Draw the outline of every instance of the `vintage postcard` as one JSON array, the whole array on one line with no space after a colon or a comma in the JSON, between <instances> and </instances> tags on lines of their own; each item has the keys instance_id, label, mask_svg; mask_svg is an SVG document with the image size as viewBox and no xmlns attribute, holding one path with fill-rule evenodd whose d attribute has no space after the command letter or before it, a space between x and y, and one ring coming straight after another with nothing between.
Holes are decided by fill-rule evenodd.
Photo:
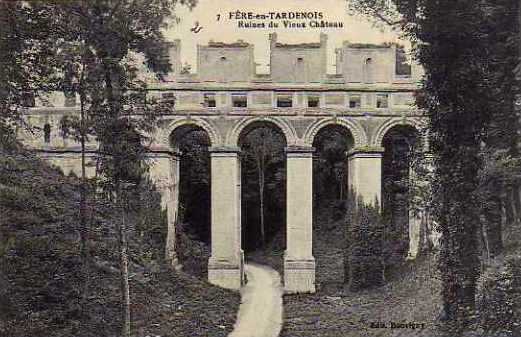
<instances>
[{"instance_id":1,"label":"vintage postcard","mask_svg":"<svg viewBox=\"0 0 521 337\"><path fill-rule=\"evenodd\" d=\"M11 337L196 337L375 337L519 337L521 333L521 7L519 0L213 0L140 0L0 1L0 336Z\"/></svg>"}]
</instances>

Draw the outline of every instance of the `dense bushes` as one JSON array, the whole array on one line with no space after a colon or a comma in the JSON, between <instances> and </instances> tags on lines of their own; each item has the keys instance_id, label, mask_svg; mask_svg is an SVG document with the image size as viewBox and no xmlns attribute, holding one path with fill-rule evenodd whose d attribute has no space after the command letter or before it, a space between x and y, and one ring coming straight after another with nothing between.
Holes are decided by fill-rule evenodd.
<instances>
[{"instance_id":1,"label":"dense bushes","mask_svg":"<svg viewBox=\"0 0 521 337\"><path fill-rule=\"evenodd\" d=\"M484 336L490 337L501 336L521 336L521 256L511 256L502 261L497 261L486 270L481 277L478 284L478 302L479 324Z\"/></svg>"},{"instance_id":2,"label":"dense bushes","mask_svg":"<svg viewBox=\"0 0 521 337\"><path fill-rule=\"evenodd\" d=\"M348 282L350 290L355 291L361 289L382 285L384 279L383 274L384 270L383 251L383 221L382 221L379 208L366 204L360 199L355 202L355 198L352 193L348 203L347 220L347 240L345 259L345 280Z\"/></svg>"},{"instance_id":3,"label":"dense bushes","mask_svg":"<svg viewBox=\"0 0 521 337\"><path fill-rule=\"evenodd\" d=\"M117 238L115 224L119 211L101 195L88 198L88 263L82 259L78 230L79 180L73 176L67 177L57 170L48 166L31 153L16 149L0 149L0 336L19 337L61 337L114 336L119 334L121 323L121 304ZM134 336L154 335L169 336L226 336L231 330L239 300L238 294L211 286L206 282L168 269L163 263L166 229L166 219L159 209L159 195L145 180L138 191L129 201L128 231L131 307Z\"/></svg>"},{"instance_id":4,"label":"dense bushes","mask_svg":"<svg viewBox=\"0 0 521 337\"><path fill-rule=\"evenodd\" d=\"M198 239L197 235L190 233L187 228L192 224L187 224L178 222L176 225L176 251L179 262L182 266L183 270L192 275L203 279L207 279L207 265L210 254L210 247L206 244Z\"/></svg>"}]
</instances>

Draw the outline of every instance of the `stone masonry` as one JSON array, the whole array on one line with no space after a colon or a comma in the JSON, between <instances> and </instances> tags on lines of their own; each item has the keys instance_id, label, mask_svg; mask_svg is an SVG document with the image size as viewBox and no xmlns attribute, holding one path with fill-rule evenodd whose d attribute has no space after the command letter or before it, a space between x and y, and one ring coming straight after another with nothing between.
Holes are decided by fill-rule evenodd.
<instances>
[{"instance_id":1,"label":"stone masonry","mask_svg":"<svg viewBox=\"0 0 521 337\"><path fill-rule=\"evenodd\" d=\"M181 126L192 126L205 130L211 142L211 227L212 240L211 255L208 264L210 282L224 287L238 289L244 282L244 255L241 247L240 174L239 139L243 130L253 123L260 122L268 123L281 130L287 141L287 247L284 264L284 285L287 292L315 292L315 263L312 250L312 158L314 137L324 126L339 125L347 129L354 140L354 147L349 154L349 183L368 203L381 198L381 171L383 147L382 141L385 134L395 126L406 125L420 128L423 120L421 112L414 107L414 95L422 75L420 67L413 64L411 74L396 75L396 45L366 45L345 43L336 50L337 74L326 74L326 53L327 35L321 34L319 43L284 44L277 41L277 34L269 35L271 50L271 73L267 75L256 75L253 54L254 46L241 40L233 43L211 42L207 45L198 47L198 74L183 73L180 61L180 41L172 42L170 55L174 70L164 82L150 83L148 95L165 100L175 99L175 107L161 119L150 150L152 165L150 174L162 196L162 205L168 212L167 258L175 265L175 225L177 217L179 186L179 162L173 132ZM32 133L21 132L21 137L26 145L39 151L44 158L63 169L65 173L80 172L79 145L61 136L58 122L65 116L79 114L79 103L61 93L54 93L46 104L39 102L26 108L25 119L40 132ZM88 143L89 156L96 158L96 142ZM410 236L414 240L418 240L418 226L412 226ZM92 176L95 170L94 165L87 170Z\"/></svg>"}]
</instances>

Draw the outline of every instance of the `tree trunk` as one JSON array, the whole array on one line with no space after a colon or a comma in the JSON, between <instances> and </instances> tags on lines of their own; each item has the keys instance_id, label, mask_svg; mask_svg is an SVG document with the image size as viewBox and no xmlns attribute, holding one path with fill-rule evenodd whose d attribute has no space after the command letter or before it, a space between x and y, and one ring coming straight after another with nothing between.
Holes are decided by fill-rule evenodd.
<instances>
[{"instance_id":1,"label":"tree trunk","mask_svg":"<svg viewBox=\"0 0 521 337\"><path fill-rule=\"evenodd\" d=\"M85 320L85 316L84 312L87 302L87 297L90 275L88 268L89 264L88 238L87 217L87 206L86 208L87 190L86 163L86 149L85 144L86 138L85 115L85 110L86 96L84 88L85 66L85 62L82 63L78 93L80 94L80 133L81 155L81 178L80 189L79 212L80 224L79 224L81 268L80 275L82 281L82 285L79 296L79 314L80 322L79 329L83 330L83 323ZM80 331L74 331L77 335Z\"/></svg>"},{"instance_id":2,"label":"tree trunk","mask_svg":"<svg viewBox=\"0 0 521 337\"><path fill-rule=\"evenodd\" d=\"M514 217L517 222L521 222L521 189L519 185L514 185L512 188L513 205Z\"/></svg>"},{"instance_id":3,"label":"tree trunk","mask_svg":"<svg viewBox=\"0 0 521 337\"><path fill-rule=\"evenodd\" d=\"M507 189L507 193L506 194L504 207L505 209L505 221L507 226L508 226L514 223L515 219L514 202L513 194L511 189Z\"/></svg>"},{"instance_id":4,"label":"tree trunk","mask_svg":"<svg viewBox=\"0 0 521 337\"><path fill-rule=\"evenodd\" d=\"M260 209L260 226L262 245L264 247L266 240L265 233L265 229L264 208L264 174L263 170L259 170L259 187Z\"/></svg>"},{"instance_id":5,"label":"tree trunk","mask_svg":"<svg viewBox=\"0 0 521 337\"><path fill-rule=\"evenodd\" d=\"M120 284L122 299L122 337L131 337L130 294L129 284L128 247L126 234L127 218L127 199L126 190L127 186L122 186L123 182L116 177L114 184L118 206L121 213L121 220L116 222L117 226L120 261ZM120 94L118 81L113 81L113 76L117 76L114 72L114 60L105 60L104 64L107 100L110 107L111 119L116 120L120 109ZM121 160L120 153L111 153L115 162L114 167L119 168L122 166L116 161Z\"/></svg>"},{"instance_id":6,"label":"tree trunk","mask_svg":"<svg viewBox=\"0 0 521 337\"><path fill-rule=\"evenodd\" d=\"M499 195L494 195L489 198L488 203L485 207L484 212L485 217L486 221L486 236L487 240L488 252L491 259L502 253L503 249L502 235L501 202Z\"/></svg>"},{"instance_id":7,"label":"tree trunk","mask_svg":"<svg viewBox=\"0 0 521 337\"><path fill-rule=\"evenodd\" d=\"M262 146L261 147L260 158L258 158L258 162L259 186L260 212L260 220L261 242L263 248L266 242L265 228L264 205L264 200L265 178L265 156L266 148L265 139L263 138Z\"/></svg>"},{"instance_id":8,"label":"tree trunk","mask_svg":"<svg viewBox=\"0 0 521 337\"><path fill-rule=\"evenodd\" d=\"M118 190L118 197L121 215L121 221L117 221L118 227L119 248L120 260L120 279L122 295L122 337L130 337L131 335L130 299L129 278L128 255L128 247L126 235L127 210L126 203L127 203L126 196L119 185Z\"/></svg>"},{"instance_id":9,"label":"tree trunk","mask_svg":"<svg viewBox=\"0 0 521 337\"><path fill-rule=\"evenodd\" d=\"M84 64L83 68L80 81L80 133L81 155L81 177L80 200L80 226L81 248L81 256L83 260L84 265L86 261L87 252L86 219L86 189L87 185L86 176L86 169L85 126L85 93L83 88Z\"/></svg>"}]
</instances>

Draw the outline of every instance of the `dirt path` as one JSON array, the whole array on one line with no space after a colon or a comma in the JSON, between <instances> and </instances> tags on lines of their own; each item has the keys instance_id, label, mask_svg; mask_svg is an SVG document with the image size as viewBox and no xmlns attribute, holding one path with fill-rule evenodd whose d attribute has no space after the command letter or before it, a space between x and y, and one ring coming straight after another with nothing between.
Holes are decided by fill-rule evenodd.
<instances>
[{"instance_id":1,"label":"dirt path","mask_svg":"<svg viewBox=\"0 0 521 337\"><path fill-rule=\"evenodd\" d=\"M266 266L250 263L245 266L248 282L241 290L241 303L239 309L238 317L234 329L228 337L277 337L280 333L282 322L282 289L279 274L274 270Z\"/></svg>"}]
</instances>

